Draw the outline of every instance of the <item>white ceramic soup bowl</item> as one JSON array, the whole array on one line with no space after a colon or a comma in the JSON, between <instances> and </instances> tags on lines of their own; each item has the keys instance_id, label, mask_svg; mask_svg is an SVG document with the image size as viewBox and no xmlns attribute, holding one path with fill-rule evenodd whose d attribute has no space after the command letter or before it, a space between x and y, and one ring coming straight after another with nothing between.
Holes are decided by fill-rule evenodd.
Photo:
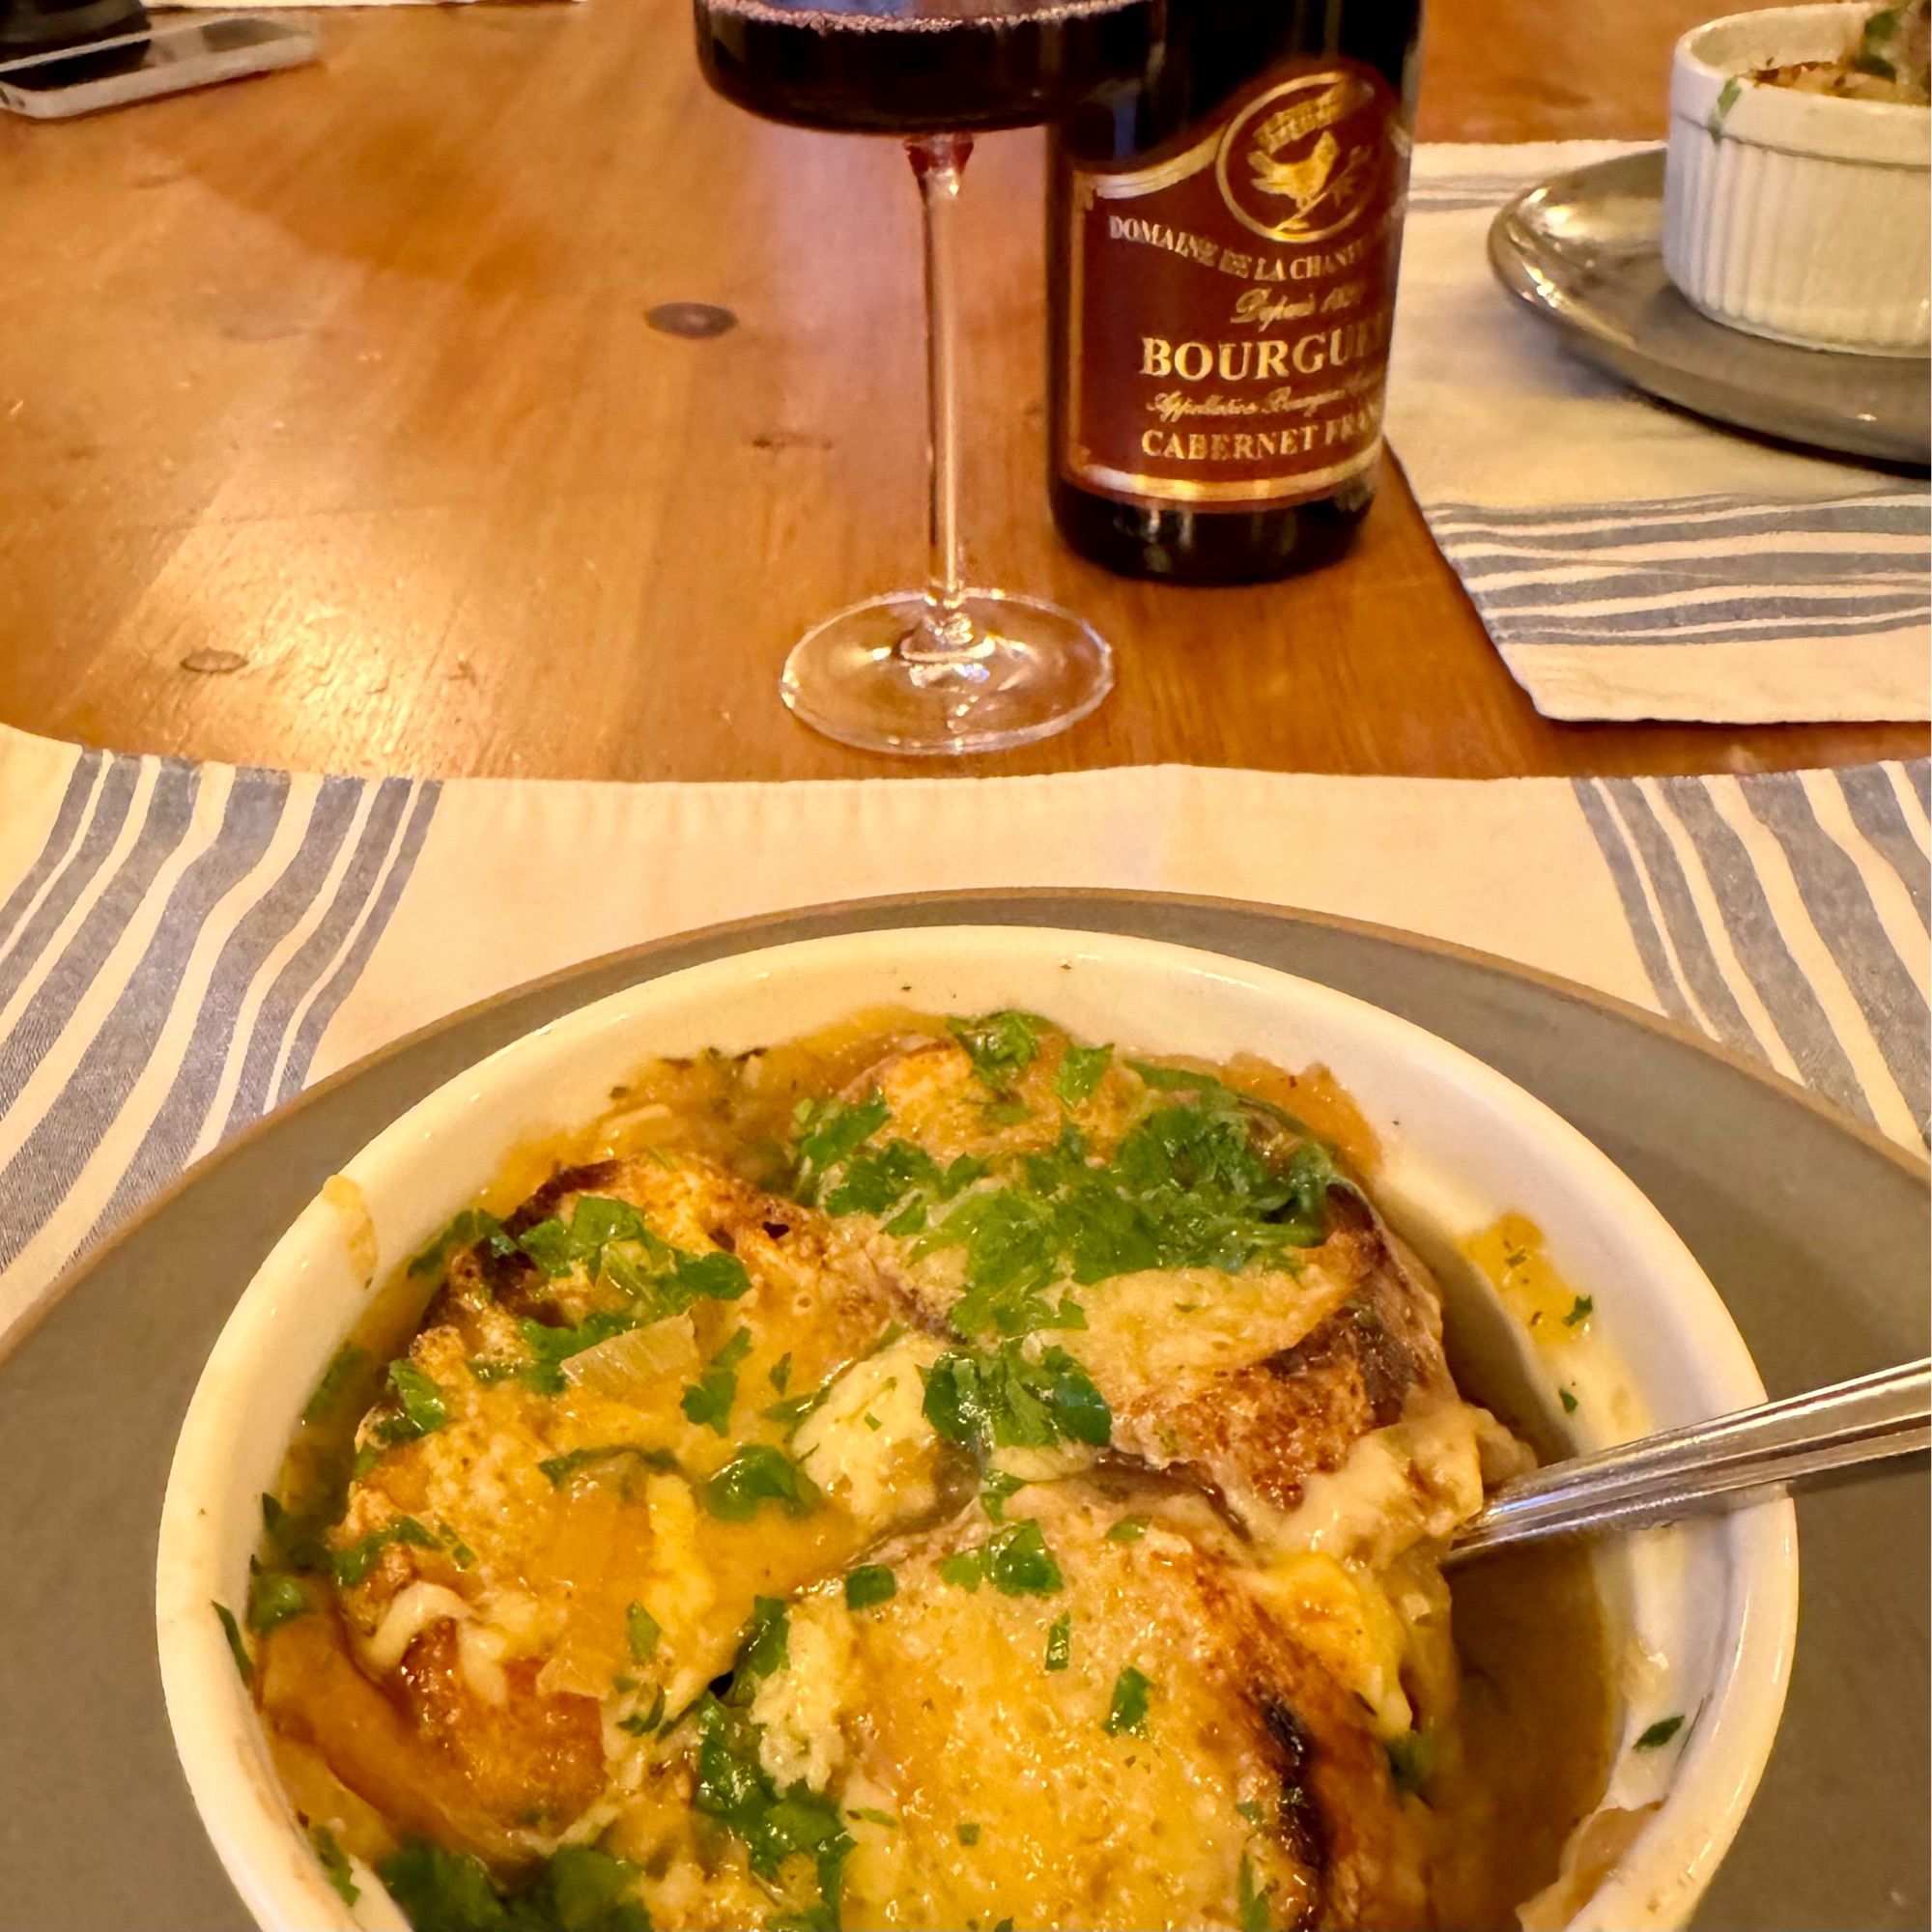
<instances>
[{"instance_id":1,"label":"white ceramic soup bowl","mask_svg":"<svg viewBox=\"0 0 1932 1932\"><path fill-rule=\"evenodd\" d=\"M1667 1224L1629 1179L1558 1116L1478 1061L1409 1023L1330 989L1258 966L1165 944L1081 932L974 926L877 932L811 940L714 961L645 982L572 1013L495 1054L426 1097L364 1149L285 1234L240 1299L204 1370L178 1443L161 1519L156 1595L161 1675L179 1755L205 1825L235 1887L265 1928L395 1926L403 1922L370 1873L352 1912L327 1885L280 1792L256 1717L211 1605L243 1604L260 1512L310 1390L376 1291L492 1178L513 1150L595 1119L613 1086L652 1057L777 1042L882 1003L957 1013L1017 1006L1043 1012L1087 1038L1220 1061L1245 1050L1292 1067L1323 1063L1352 1094L1382 1144L1376 1192L1392 1219L1441 1269L1454 1321L1496 1331L1496 1297L1455 1260L1455 1243L1513 1209L1532 1218L1568 1283L1594 1297L1595 1318L1556 1355L1505 1329L1513 1370L1554 1414L1559 1385L1581 1396L1571 1435L1584 1448L1761 1402L1764 1389L1723 1304ZM1669 1927L1685 1921L1734 1834L1767 1760L1784 1698L1798 1604L1794 1518L1785 1502L1605 1545L1599 1556L1623 1726L1605 1804L1648 1813L1612 1863L1590 1878L1571 1922L1577 1927ZM1662 1715L1687 1719L1667 1748L1634 1749L1635 1739Z\"/></svg>"},{"instance_id":2,"label":"white ceramic soup bowl","mask_svg":"<svg viewBox=\"0 0 1932 1932\"><path fill-rule=\"evenodd\" d=\"M1803 92L1753 78L1764 70L1838 57L1859 33L1871 8L1860 0L1776 8L1715 19L1682 37L1673 54L1662 247L1667 273L1690 301L1716 321L1753 333L1814 348L1897 355L1925 355L1932 309L1931 113L1923 106Z\"/></svg>"}]
</instances>

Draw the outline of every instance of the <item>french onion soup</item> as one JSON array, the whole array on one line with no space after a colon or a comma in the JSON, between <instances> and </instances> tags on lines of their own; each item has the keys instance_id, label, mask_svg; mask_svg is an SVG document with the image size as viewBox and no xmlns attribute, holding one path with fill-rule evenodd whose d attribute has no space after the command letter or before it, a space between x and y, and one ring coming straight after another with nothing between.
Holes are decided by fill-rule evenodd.
<instances>
[{"instance_id":1,"label":"french onion soup","mask_svg":"<svg viewBox=\"0 0 1932 1932\"><path fill-rule=\"evenodd\" d=\"M277 1487L236 1638L288 1797L337 1889L352 1900L375 1873L420 1932L531 1927L1377 1927L1509 1924L1603 1791L1611 1718L1602 1622L1584 1559L1558 1551L1482 1564L1452 1594L1439 1566L1446 1538L1531 1451L1451 1377L1435 1283L1376 1209L1374 1136L1325 1073L1135 1058L1017 1010L949 1021L894 1010L772 1050L654 1064L619 1089L594 1126L521 1157L384 1292L311 1397Z\"/></svg>"}]
</instances>

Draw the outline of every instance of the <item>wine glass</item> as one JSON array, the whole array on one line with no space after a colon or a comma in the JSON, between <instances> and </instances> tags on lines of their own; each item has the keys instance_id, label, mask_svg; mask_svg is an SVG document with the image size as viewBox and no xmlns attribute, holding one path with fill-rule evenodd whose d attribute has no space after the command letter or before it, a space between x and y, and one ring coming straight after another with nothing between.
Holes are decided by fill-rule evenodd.
<instances>
[{"instance_id":1,"label":"wine glass","mask_svg":"<svg viewBox=\"0 0 1932 1932\"><path fill-rule=\"evenodd\" d=\"M1138 71L1155 0L695 0L699 57L708 82L727 99L765 117L818 128L897 134L903 140L922 197L928 389L928 562L925 585L870 597L825 618L794 645L781 682L784 701L801 721L831 737L865 750L910 754L960 754L1007 748L1060 731L1095 709L1113 686L1112 651L1080 617L1046 600L968 583L962 560L958 490L957 201L976 131L1041 122L1108 78Z\"/></svg>"}]
</instances>

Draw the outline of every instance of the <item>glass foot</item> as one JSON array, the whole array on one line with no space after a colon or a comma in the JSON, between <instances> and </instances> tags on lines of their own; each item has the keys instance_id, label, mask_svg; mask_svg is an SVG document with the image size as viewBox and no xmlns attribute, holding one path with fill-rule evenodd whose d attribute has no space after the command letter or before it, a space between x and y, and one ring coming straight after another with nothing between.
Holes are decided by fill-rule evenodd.
<instances>
[{"instance_id":1,"label":"glass foot","mask_svg":"<svg viewBox=\"0 0 1932 1932\"><path fill-rule=\"evenodd\" d=\"M942 647L927 627L926 600L919 591L895 592L849 607L810 631L791 651L781 682L783 700L802 722L830 737L864 750L913 755L956 755L999 750L1054 734L1094 711L1113 686L1112 655L1106 641L1073 614L1050 603L995 590L967 590Z\"/></svg>"}]
</instances>

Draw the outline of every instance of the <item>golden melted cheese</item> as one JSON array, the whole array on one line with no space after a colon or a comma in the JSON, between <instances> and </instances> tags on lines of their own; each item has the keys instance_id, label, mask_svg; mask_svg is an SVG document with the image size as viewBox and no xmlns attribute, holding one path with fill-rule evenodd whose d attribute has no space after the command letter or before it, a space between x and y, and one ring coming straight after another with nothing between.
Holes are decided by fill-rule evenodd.
<instances>
[{"instance_id":1,"label":"golden melted cheese","mask_svg":"<svg viewBox=\"0 0 1932 1932\"><path fill-rule=\"evenodd\" d=\"M530 1335L628 1313L607 1275L580 1268L547 1278L518 1256L459 1255L406 1354L440 1406L420 1434L399 1425L393 1392L362 1418L346 1507L326 1539L344 1575L324 1609L270 1633L256 1682L292 1799L372 1861L413 1834L478 1857L508 1885L561 1845L595 1845L637 1867L636 1891L660 1928L745 1925L822 1908L810 1857L756 1868L743 1832L703 1809L702 1711L733 1669L728 1714L769 1793L840 1825L844 1924L1151 1926L1421 1924L1429 1915L1431 1816L1395 1790L1386 1754L1425 1728L1458 1767L1456 1662L1435 1551L1517 1445L1448 1380L1433 1284L1365 1207L1338 1210L1329 1239L1236 1273L1206 1267L1126 1273L1078 1290L1083 1325L1036 1331L1014 1345L1033 1366L1063 1350L1108 1405L1111 1443L998 1441L977 1461L927 1418L926 1379L942 1357L996 1342L952 1329L968 1256L865 1212L836 1214L766 1192L800 1100L886 1101L889 1138L989 1167L959 1200L992 1191L1072 1124L1101 1161L1156 1100L1122 1058L1074 1104L1057 1097L1063 1035L990 1092L967 1051L926 1020L896 1013L733 1063L711 1055L644 1071L614 1094L612 1115L571 1140L560 1175L530 1149L486 1199L506 1214L522 1190L543 1189L513 1231L592 1196L628 1202L668 1250L743 1270L742 1287L609 1334L534 1375ZM1375 1143L1331 1080L1240 1063L1246 1088L1312 1118L1365 1167ZM796 1487L719 1503L732 1467L760 1455ZM1015 1581L988 1553L1037 1534L1043 1558ZM847 1574L870 1565L872 1596L847 1603ZM324 1452L298 1445L311 1489Z\"/></svg>"},{"instance_id":2,"label":"golden melted cheese","mask_svg":"<svg viewBox=\"0 0 1932 1932\"><path fill-rule=\"evenodd\" d=\"M1287 1924L1315 1889L1275 1835L1241 1813L1244 1802L1271 1815L1280 1776L1240 1666L1277 1634L1203 1559L1224 1536L1199 1507L1173 1501L1133 1545L1106 1539L1126 1511L1068 1486L1028 1496L1065 1582L1049 1596L1008 1597L988 1584L969 1592L940 1575L943 1559L984 1539L988 1527L979 1514L892 1550L899 1593L888 1606L851 1611L831 1584L809 1593L793 1613L791 1664L762 1685L753 1713L766 1721L767 1765L781 1775L801 1768L814 1785L861 1783L895 1824L861 1819L847 1877L848 1916L859 1924L907 1927L996 1922L1110 1927L1234 1925L1241 1860ZM1117 1681L1133 1668L1150 1684L1148 1716L1137 1729L1107 1729ZM1051 1632L1065 1620L1066 1666L1044 1668Z\"/></svg>"}]
</instances>

